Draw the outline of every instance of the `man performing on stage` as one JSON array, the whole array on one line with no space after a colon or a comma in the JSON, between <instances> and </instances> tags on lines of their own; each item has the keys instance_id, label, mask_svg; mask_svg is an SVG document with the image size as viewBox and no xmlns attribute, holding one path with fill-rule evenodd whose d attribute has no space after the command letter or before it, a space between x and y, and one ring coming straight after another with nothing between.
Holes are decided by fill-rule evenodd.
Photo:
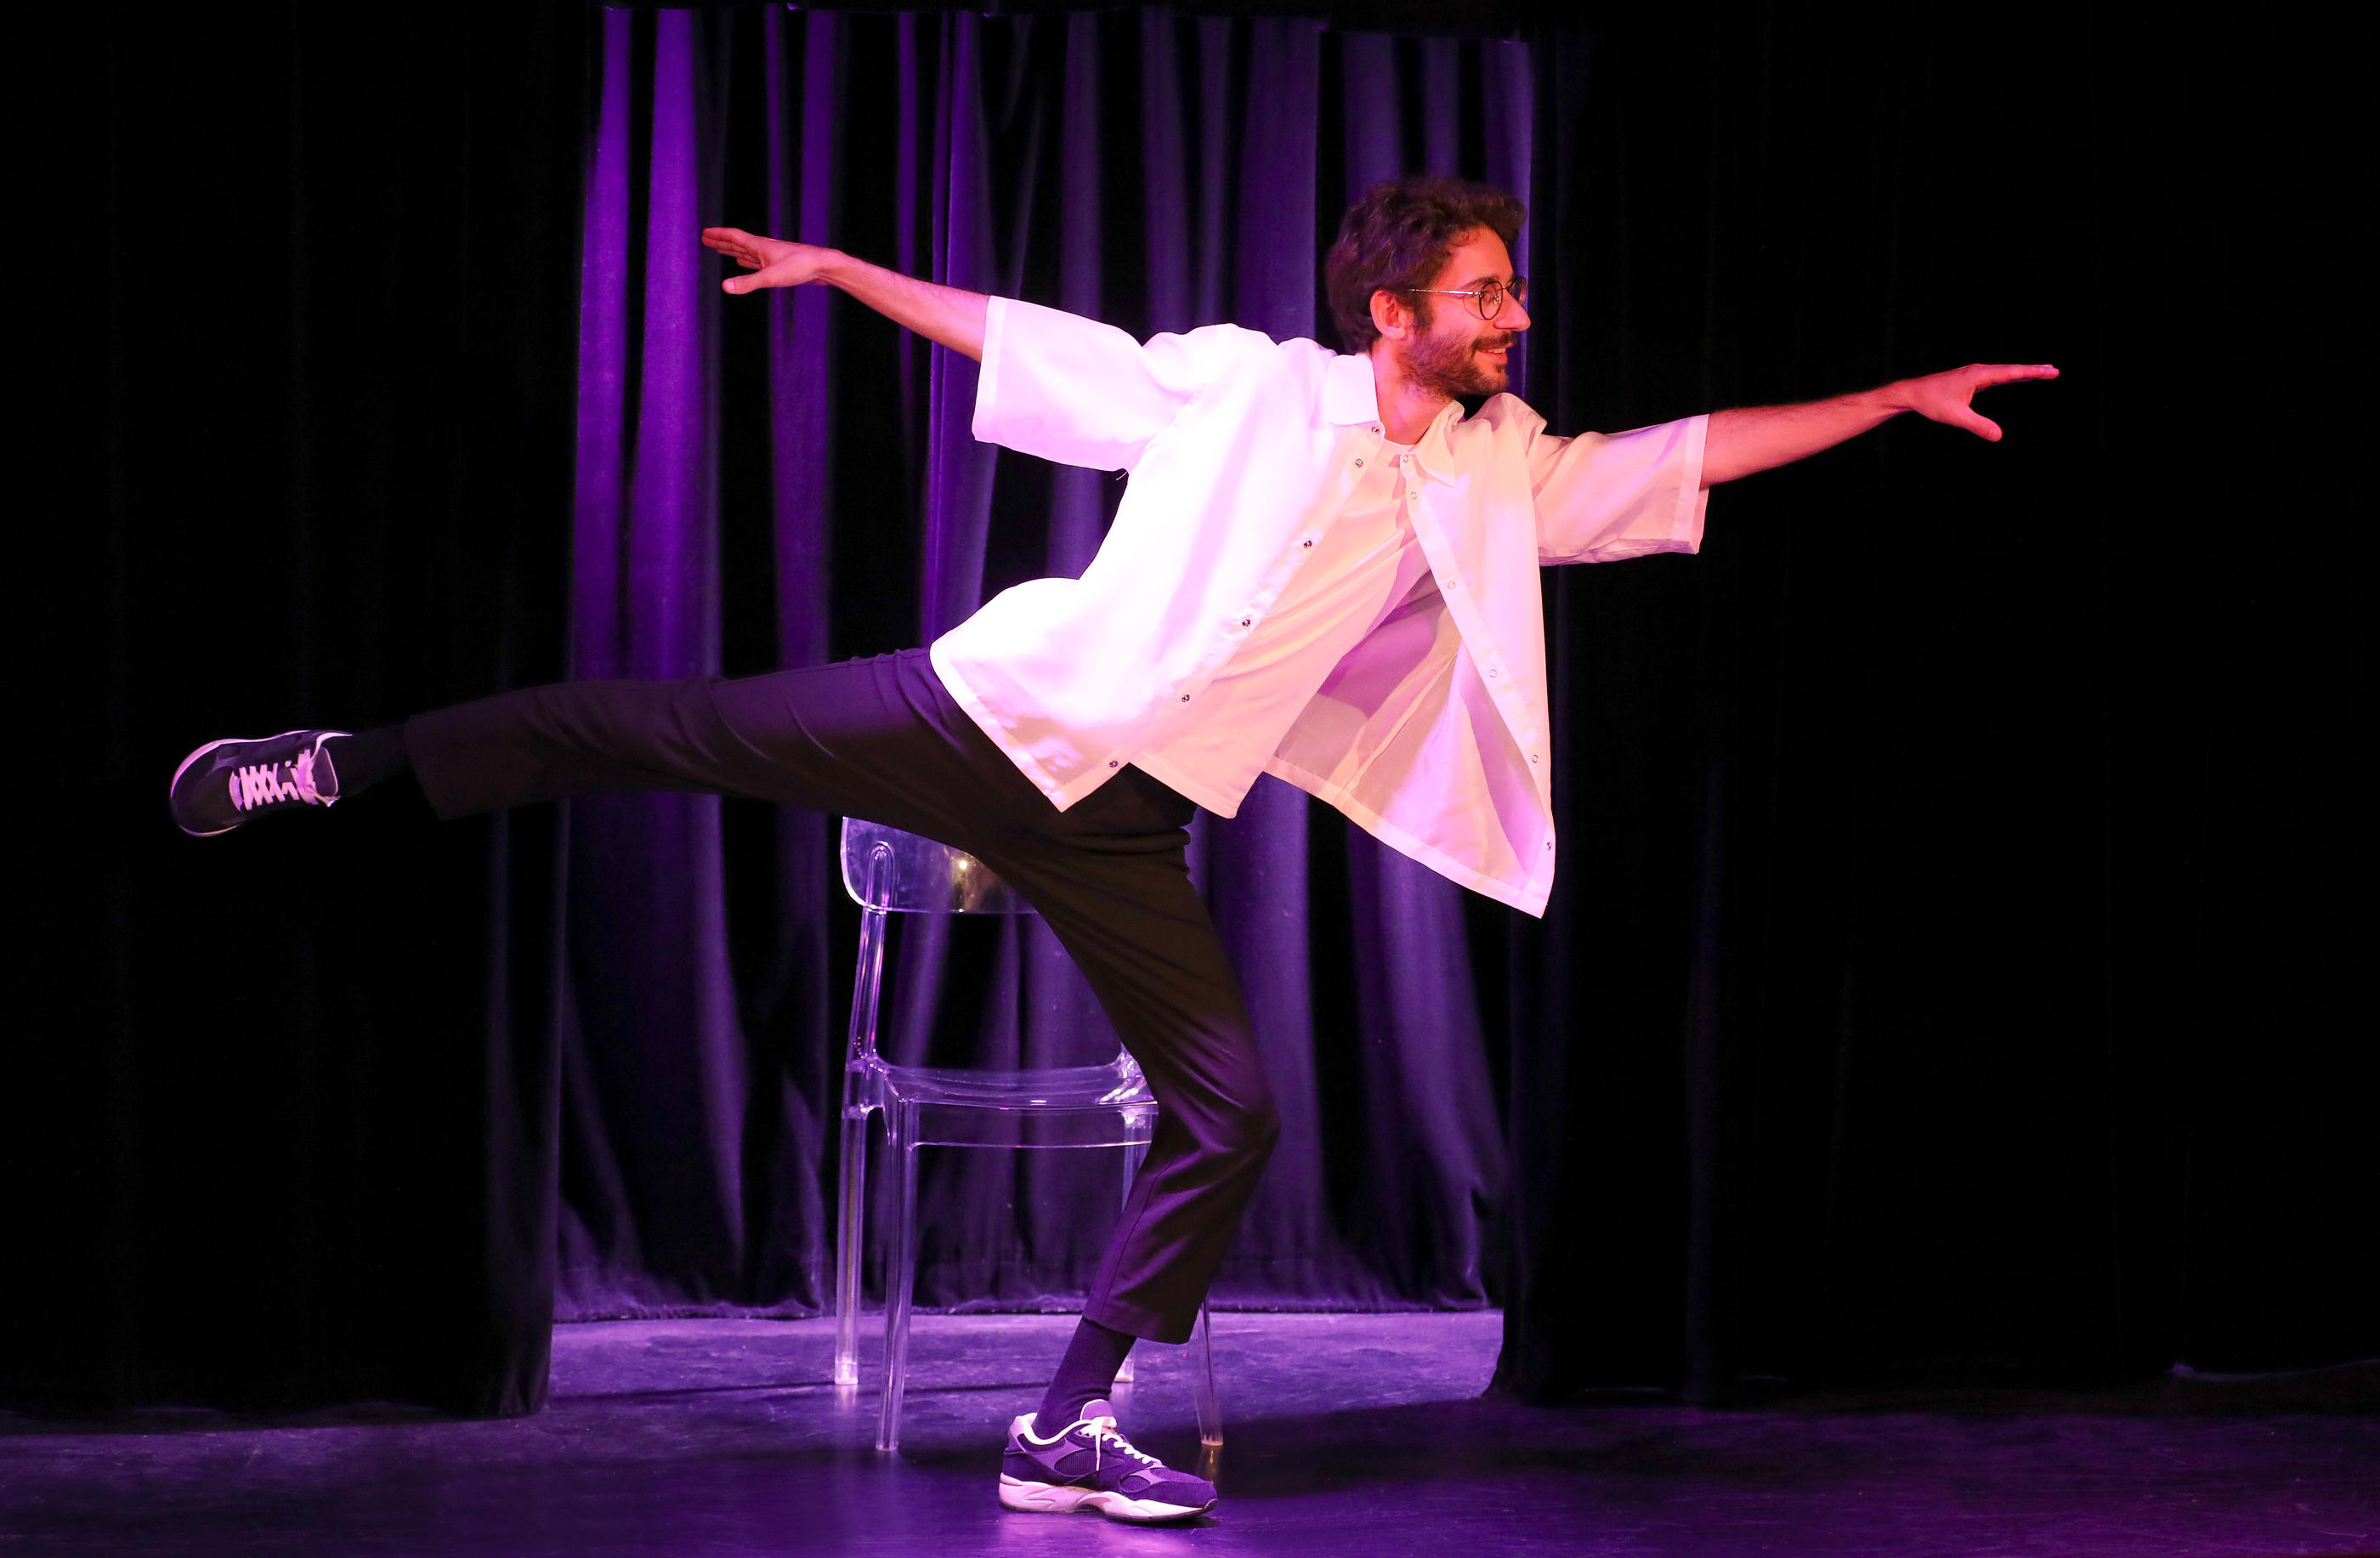
<instances>
[{"instance_id":1,"label":"man performing on stage","mask_svg":"<svg viewBox=\"0 0 2380 1558\"><path fill-rule=\"evenodd\" d=\"M978 438L1060 462L1131 473L1114 524L1084 576L1012 588L924 651L727 681L575 683L507 693L358 734L316 728L200 748L173 777L172 814L191 834L221 834L269 812L324 808L409 770L441 818L602 790L672 789L749 797L864 818L947 842L981 858L1032 902L1086 975L1161 1103L1160 1122L1040 1408L1014 1422L998 1493L1012 1510L1097 1512L1134 1523L1191 1517L1214 1503L1213 1486L1132 1449L1107 1399L1134 1340L1185 1341L1279 1129L1241 992L1186 870L1187 826L1198 806L1228 818L1260 774L1270 773L1330 803L1390 846L1499 902L1542 914L1556 864L1538 566L1698 549L1708 487L1812 455L1908 411L1998 439L1969 402L1980 388L2056 373L2049 366L1970 366L1816 404L1724 411L1611 436L1557 437L1506 385L1506 351L1530 322L1510 257L1524 207L1501 190L1417 177L1374 188L1347 213L1326 269L1342 353L1221 325L1137 342L1121 330L1052 310L912 280L830 250L708 228L702 241L753 273L725 281L728 293L823 283L982 365L973 425ZM1455 397L1489 396L1468 419Z\"/></svg>"}]
</instances>

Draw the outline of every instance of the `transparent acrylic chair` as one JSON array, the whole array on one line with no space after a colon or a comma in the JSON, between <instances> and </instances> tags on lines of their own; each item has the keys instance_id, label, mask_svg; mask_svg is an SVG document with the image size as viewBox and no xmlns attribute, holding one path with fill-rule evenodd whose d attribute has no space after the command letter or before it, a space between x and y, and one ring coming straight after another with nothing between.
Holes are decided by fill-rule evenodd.
<instances>
[{"instance_id":1,"label":"transparent acrylic chair","mask_svg":"<svg viewBox=\"0 0 2380 1558\"><path fill-rule=\"evenodd\" d=\"M889 917L892 914L1030 913L1029 906L978 859L956 848L879 824L844 819L841 850L844 885L864 912L848 1039L841 1124L841 1190L837 1235L835 1383L856 1386L869 1115L881 1113L899 1180L892 1202L895 1223L887 1254L884 1370L878 1436L881 1452L897 1448L916 1262L917 1149L924 1145L1016 1148L1123 1148L1125 1187L1148 1145L1158 1108L1138 1065L1125 1051L1106 1065L1008 1071L901 1066L884 1061L877 1051L877 1021ZM1210 1464L1223 1440L1214 1389L1208 1313L1202 1306L1189 1357L1201 1440ZM1133 1359L1127 1357L1119 1383L1131 1381Z\"/></svg>"}]
</instances>

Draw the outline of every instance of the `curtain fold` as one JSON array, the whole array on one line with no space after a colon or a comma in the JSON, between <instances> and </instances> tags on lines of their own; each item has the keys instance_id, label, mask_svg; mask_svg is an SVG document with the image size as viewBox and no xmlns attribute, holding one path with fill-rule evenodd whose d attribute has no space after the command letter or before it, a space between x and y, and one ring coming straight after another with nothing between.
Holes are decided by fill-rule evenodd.
<instances>
[{"instance_id":1,"label":"curtain fold","mask_svg":"<svg viewBox=\"0 0 2380 1558\"><path fill-rule=\"evenodd\" d=\"M1405 168L1526 176L1528 67L1521 45L1336 36L1310 18L1194 19L1153 10L1012 18L769 9L605 13L589 189L574 638L578 676L741 674L925 643L1010 583L1085 567L1123 490L1110 473L1051 468L974 440L975 362L922 344L817 287L722 304L698 227L735 224L828 244L954 286L1062 306L1145 335L1229 321L1287 337L1318 333L1319 253L1352 192ZM564 1256L557 1314L816 1310L824 1301L839 1057L852 940L830 820L681 796L583 801L571 808ZM1482 1305L1504 1161L1458 888L1375 846L1291 787L1264 780L1233 822L1198 821L1193 868L1244 976L1289 1130L1217 1296L1268 1306ZM921 1302L938 1305L1063 1305L1077 1298L1114 1219L1123 1182L1114 1155L929 1151L922 1193ZM883 1047L904 1061L1008 1065L1105 1059L1117 1042L1085 983L1040 923L904 921L888 974ZM1351 159L1355 120L1401 132ZM738 606L766 595L774 634L749 632ZM1315 940L1355 949L1316 964ZM736 572L765 565L767 592Z\"/></svg>"}]
</instances>

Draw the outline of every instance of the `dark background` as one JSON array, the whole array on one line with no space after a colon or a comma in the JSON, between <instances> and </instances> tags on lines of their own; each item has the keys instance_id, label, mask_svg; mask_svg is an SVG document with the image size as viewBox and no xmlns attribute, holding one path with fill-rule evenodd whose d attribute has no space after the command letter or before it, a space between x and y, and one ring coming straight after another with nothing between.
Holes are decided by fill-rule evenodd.
<instances>
[{"instance_id":1,"label":"dark background","mask_svg":"<svg viewBox=\"0 0 2380 1558\"><path fill-rule=\"evenodd\" d=\"M2369 29L2187 30L2078 6L1834 14L1815 23L1750 6L1464 14L1537 43L1541 121L1530 397L1561 432L1830 394L1966 360L2055 360L2065 377L1987 396L2003 445L1917 422L1716 494L1705 555L1550 575L1548 627L1569 858L1543 924L1473 906L1473 954L1511 1084L1507 1386L1540 1400L1613 1383L1730 1394L1846 1379L2095 1382L2162 1370L2297 1368L2380 1354L2368 890L2371 314ZM565 645L587 17L574 7L285 6L45 16L19 55L21 420L16 663L33 688L10 778L18 1016L0 1061L10 1187L0 1396L42 1409L175 1401L277 1407L378 1397L516 1411L541 1393L537 1182L550 1120L535 1104L552 909L550 831L520 818L431 828L405 807L359 808L336 851L261 829L233 872L171 831L158 786L192 744L323 707L373 720L560 674Z\"/></svg>"}]
</instances>

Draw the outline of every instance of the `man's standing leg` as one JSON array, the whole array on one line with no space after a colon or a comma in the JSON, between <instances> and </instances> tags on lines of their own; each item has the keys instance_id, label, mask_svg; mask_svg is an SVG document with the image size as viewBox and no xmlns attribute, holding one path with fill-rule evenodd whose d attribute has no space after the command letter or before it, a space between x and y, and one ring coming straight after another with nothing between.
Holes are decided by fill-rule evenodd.
<instances>
[{"instance_id":1,"label":"man's standing leg","mask_svg":"<svg viewBox=\"0 0 2380 1558\"><path fill-rule=\"evenodd\" d=\"M1200 1306L1278 1138L1279 1120L1237 978L1187 873L1185 825L1193 804L1136 770L1128 770L1057 821L1063 848L985 858L1031 901L1081 969L1147 1077L1161 1108L1157 1129L1088 1297L1087 1317L1114 1330L1174 1345L1189 1340Z\"/></svg>"},{"instance_id":2,"label":"man's standing leg","mask_svg":"<svg viewBox=\"0 0 2380 1558\"><path fill-rule=\"evenodd\" d=\"M1135 1338L1184 1343L1271 1152L1280 1126L1241 989L1186 870L1187 824L1196 807L1141 771L1128 769L1062 815L1047 809L1029 816L1027 835L987 840L977 852L1031 901L1081 969L1148 1080L1160 1106L1158 1126L1087 1298L1086 1310L1038 1410L1014 1422L1002 1483L1002 1503L1012 1508L1059 1512L1088 1503L1112 1517L1135 1521L1188 1517L1214 1502L1210 1484L1150 1461L1143 1465L1116 1430L1110 1395L1118 1369Z\"/></svg>"}]
</instances>

